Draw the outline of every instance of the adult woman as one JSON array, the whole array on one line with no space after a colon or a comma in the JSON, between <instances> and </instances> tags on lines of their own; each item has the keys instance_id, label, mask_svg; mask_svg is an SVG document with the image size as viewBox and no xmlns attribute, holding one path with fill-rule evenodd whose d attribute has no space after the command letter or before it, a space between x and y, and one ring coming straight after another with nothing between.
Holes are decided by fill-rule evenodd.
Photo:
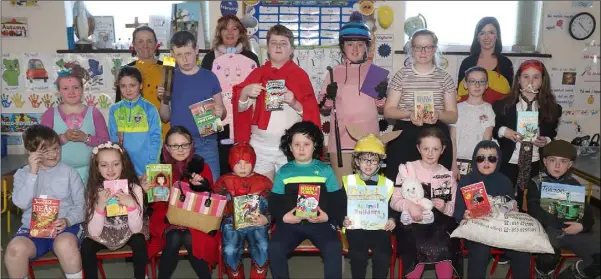
<instances>
[{"instance_id":1,"label":"adult woman","mask_svg":"<svg viewBox=\"0 0 601 279\"><path fill-rule=\"evenodd\" d=\"M492 104L495 100L502 99L510 92L510 86L513 79L514 72L512 62L506 57L501 54L502 49L501 32L498 20L493 17L484 17L478 23L476 27L472 44L470 50L470 56L464 59L461 64L459 71L458 81L460 82L458 88L458 102L464 101L468 97L468 93L463 84L465 81L465 71L471 67L478 66L485 68L488 72L489 87L485 92L483 97L484 101Z\"/></svg>"},{"instance_id":2,"label":"adult woman","mask_svg":"<svg viewBox=\"0 0 601 279\"><path fill-rule=\"evenodd\" d=\"M395 75L390 83L386 102L384 108L384 118L397 120L394 129L404 131L398 138L390 142L387 151L386 177L392 180L397 178L399 164L417 160L421 157L416 148L406 148L416 144L417 136L423 128L436 126L444 133L444 146L451 143L448 125L457 122L456 86L450 75L437 65L438 51L438 38L431 30L421 29L414 33L410 41L405 47L405 52L412 63L400 69ZM435 110L431 117L426 118L416 117L414 110L416 93L431 91ZM440 158L440 164L451 170L452 162L452 148L446 148Z\"/></svg>"},{"instance_id":3,"label":"adult woman","mask_svg":"<svg viewBox=\"0 0 601 279\"><path fill-rule=\"evenodd\" d=\"M240 54L248 59L235 58L235 65L248 65L257 67L259 63L257 55L252 52L246 29L238 18L234 15L227 15L220 18L215 29L212 50L205 55L201 63L201 67L215 73L219 78L226 110L231 112L231 87L245 79L252 69L247 69L250 67L241 67L236 69L245 70L243 75L229 75L229 70L225 74L220 74L220 70L227 71L223 69L217 67L213 68L215 61L221 61L220 57L224 54ZM224 131L218 134L218 145L220 161L221 174L230 173L232 171L228 162L229 151L233 142L230 138L230 125L225 125ZM229 113L226 122L232 118ZM223 59L229 59L224 57Z\"/></svg>"}]
</instances>

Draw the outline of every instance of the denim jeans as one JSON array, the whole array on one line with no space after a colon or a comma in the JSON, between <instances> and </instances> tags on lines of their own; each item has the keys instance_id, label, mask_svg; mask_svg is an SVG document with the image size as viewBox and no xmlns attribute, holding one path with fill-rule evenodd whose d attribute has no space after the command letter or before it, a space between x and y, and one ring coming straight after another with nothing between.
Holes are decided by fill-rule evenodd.
<instances>
[{"instance_id":1,"label":"denim jeans","mask_svg":"<svg viewBox=\"0 0 601 279\"><path fill-rule=\"evenodd\" d=\"M217 143L217 139L215 135L205 137L195 138L194 139L195 154L201 156L211 169L213 177L213 181L216 181L220 174L219 156Z\"/></svg>"},{"instance_id":2,"label":"denim jeans","mask_svg":"<svg viewBox=\"0 0 601 279\"><path fill-rule=\"evenodd\" d=\"M259 266L264 266L267 260L268 240L268 235L267 228L263 226L248 227L237 230L234 229L233 224L225 224L222 226L223 244L223 254L226 265L233 270L236 270L241 262L241 257L243 253L244 249L245 240L248 240L248 247L253 261Z\"/></svg>"}]
</instances>

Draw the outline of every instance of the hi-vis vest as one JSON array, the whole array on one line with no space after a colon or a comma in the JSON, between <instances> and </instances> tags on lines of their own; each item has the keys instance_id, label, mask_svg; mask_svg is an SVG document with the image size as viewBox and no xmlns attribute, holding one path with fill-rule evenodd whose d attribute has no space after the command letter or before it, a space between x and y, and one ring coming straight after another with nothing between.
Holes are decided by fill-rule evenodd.
<instances>
[{"instance_id":1,"label":"hi-vis vest","mask_svg":"<svg viewBox=\"0 0 601 279\"><path fill-rule=\"evenodd\" d=\"M364 181L360 178L359 174L355 174L351 175L347 175L342 178L343 185L348 195L348 190L347 186L350 185L363 186L367 186ZM388 201L389 201L392 195L394 188L394 182L393 182L385 177L384 175L380 174L378 178L377 186L383 186L383 185L387 186L388 191L387 200Z\"/></svg>"}]
</instances>

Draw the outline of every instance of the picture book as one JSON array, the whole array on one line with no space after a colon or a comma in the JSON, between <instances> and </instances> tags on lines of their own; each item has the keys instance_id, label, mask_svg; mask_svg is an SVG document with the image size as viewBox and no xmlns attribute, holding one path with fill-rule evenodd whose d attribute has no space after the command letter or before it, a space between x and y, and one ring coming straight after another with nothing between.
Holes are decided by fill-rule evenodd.
<instances>
[{"instance_id":1,"label":"picture book","mask_svg":"<svg viewBox=\"0 0 601 279\"><path fill-rule=\"evenodd\" d=\"M584 210L586 198L586 190L584 186L562 184L556 183L542 182L541 189L541 197L540 204L542 208L558 218L564 219L570 221L581 221L584 214Z\"/></svg>"},{"instance_id":2,"label":"picture book","mask_svg":"<svg viewBox=\"0 0 601 279\"><path fill-rule=\"evenodd\" d=\"M464 176L470 173L471 171L471 160L457 159L456 161L459 172L459 175L458 180L459 180Z\"/></svg>"},{"instance_id":3,"label":"picture book","mask_svg":"<svg viewBox=\"0 0 601 279\"><path fill-rule=\"evenodd\" d=\"M466 209L470 211L471 218L477 218L489 215L491 211L491 205L488 199L488 196L483 181L460 188L466 204Z\"/></svg>"},{"instance_id":4,"label":"picture book","mask_svg":"<svg viewBox=\"0 0 601 279\"><path fill-rule=\"evenodd\" d=\"M168 201L169 195L169 189L172 183L172 166L169 164L148 164L146 167L146 175L149 185L149 189L147 192L147 198L149 203L161 201Z\"/></svg>"},{"instance_id":5,"label":"picture book","mask_svg":"<svg viewBox=\"0 0 601 279\"><path fill-rule=\"evenodd\" d=\"M433 92L415 92L414 98L414 109L416 118L420 118L425 121L429 121L433 117L434 111L434 105Z\"/></svg>"},{"instance_id":6,"label":"picture book","mask_svg":"<svg viewBox=\"0 0 601 279\"><path fill-rule=\"evenodd\" d=\"M58 232L54 228L53 222L57 220L59 209L60 201L57 199L46 198L46 196L41 196L37 198L33 198L32 203L32 209L30 225L30 231L29 233L31 237L40 238L55 238Z\"/></svg>"},{"instance_id":7,"label":"picture book","mask_svg":"<svg viewBox=\"0 0 601 279\"><path fill-rule=\"evenodd\" d=\"M314 185L304 184L300 184L298 190L298 196L297 201L296 216L303 218L316 217L318 213L317 208L319 204L320 192L320 186Z\"/></svg>"},{"instance_id":8,"label":"picture book","mask_svg":"<svg viewBox=\"0 0 601 279\"><path fill-rule=\"evenodd\" d=\"M112 197L107 201L106 210L106 216L109 217L119 216L123 215L127 215L128 211L126 206L119 205L117 200L114 196L120 189L126 194L128 194L128 183L126 179L122 179L120 180L108 180L103 182L104 189L110 189Z\"/></svg>"},{"instance_id":9,"label":"picture book","mask_svg":"<svg viewBox=\"0 0 601 279\"><path fill-rule=\"evenodd\" d=\"M388 195L387 186L359 186L347 185L347 215L351 221L352 225L348 229L381 230L384 228L388 220Z\"/></svg>"},{"instance_id":10,"label":"picture book","mask_svg":"<svg viewBox=\"0 0 601 279\"><path fill-rule=\"evenodd\" d=\"M379 99L379 93L375 89L382 81L386 81L389 75L389 71L385 69L374 64L371 64L369 68L360 90L363 93L375 99Z\"/></svg>"},{"instance_id":11,"label":"picture book","mask_svg":"<svg viewBox=\"0 0 601 279\"><path fill-rule=\"evenodd\" d=\"M239 229L253 226L252 217L260 215L260 195L249 194L251 195L246 195L238 196L233 198L233 205L234 217L233 215L234 227L235 229Z\"/></svg>"},{"instance_id":12,"label":"picture book","mask_svg":"<svg viewBox=\"0 0 601 279\"><path fill-rule=\"evenodd\" d=\"M286 89L285 84L285 80L268 80L266 86L266 92L265 96L266 108L267 111L283 110L284 100L284 94Z\"/></svg>"},{"instance_id":13,"label":"picture book","mask_svg":"<svg viewBox=\"0 0 601 279\"><path fill-rule=\"evenodd\" d=\"M224 129L220 118L212 114L215 106L215 102L212 98L204 101L199 102L189 106L193 117L199 132L202 137L207 136L216 133L220 132Z\"/></svg>"},{"instance_id":14,"label":"picture book","mask_svg":"<svg viewBox=\"0 0 601 279\"><path fill-rule=\"evenodd\" d=\"M538 112L534 111L519 111L518 114L517 123L517 127L516 131L521 137L522 141L528 142L532 142L536 139L538 132Z\"/></svg>"}]
</instances>

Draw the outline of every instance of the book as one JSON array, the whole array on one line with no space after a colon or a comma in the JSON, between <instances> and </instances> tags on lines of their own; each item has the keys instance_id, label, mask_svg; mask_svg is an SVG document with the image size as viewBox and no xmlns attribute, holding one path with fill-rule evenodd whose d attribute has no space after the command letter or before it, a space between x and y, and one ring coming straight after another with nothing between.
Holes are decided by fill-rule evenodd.
<instances>
[{"instance_id":1,"label":"book","mask_svg":"<svg viewBox=\"0 0 601 279\"><path fill-rule=\"evenodd\" d=\"M213 115L213 111L215 106L215 102L212 98L194 104L189 106L196 125L200 134L202 137L223 131L223 126L219 117Z\"/></svg>"},{"instance_id":2,"label":"book","mask_svg":"<svg viewBox=\"0 0 601 279\"><path fill-rule=\"evenodd\" d=\"M347 185L347 215L351 221L352 225L348 229L381 230L384 228L388 220L388 200L387 196L388 192L388 186L365 186Z\"/></svg>"},{"instance_id":3,"label":"book","mask_svg":"<svg viewBox=\"0 0 601 279\"><path fill-rule=\"evenodd\" d=\"M54 228L53 222L57 220L58 216L60 201L57 199L46 198L45 196L41 196L37 198L33 198L32 203L32 209L29 236L36 238L55 238L58 232Z\"/></svg>"},{"instance_id":4,"label":"book","mask_svg":"<svg viewBox=\"0 0 601 279\"><path fill-rule=\"evenodd\" d=\"M519 111L518 114L517 123L517 127L516 131L521 137L522 141L527 142L531 142L535 140L537 136L538 132L538 112L534 111Z\"/></svg>"},{"instance_id":5,"label":"book","mask_svg":"<svg viewBox=\"0 0 601 279\"><path fill-rule=\"evenodd\" d=\"M558 183L542 182L541 187L541 199L540 204L542 208L551 214L559 218L569 221L574 221L578 222L582 220L584 212L586 197L586 190L584 186L563 184Z\"/></svg>"},{"instance_id":6,"label":"book","mask_svg":"<svg viewBox=\"0 0 601 279\"><path fill-rule=\"evenodd\" d=\"M266 95L265 93L266 110L269 111L283 110L284 100L284 94L286 89L285 84L285 80L268 80L266 86Z\"/></svg>"},{"instance_id":7,"label":"book","mask_svg":"<svg viewBox=\"0 0 601 279\"><path fill-rule=\"evenodd\" d=\"M300 184L298 190L297 205L295 213L296 216L301 218L316 217L318 213L317 208L319 204L320 194L320 186L316 185L304 184Z\"/></svg>"},{"instance_id":8,"label":"book","mask_svg":"<svg viewBox=\"0 0 601 279\"><path fill-rule=\"evenodd\" d=\"M471 167L472 163L471 160L459 159L457 159L456 163L459 171L459 175L458 180L459 180L464 176L468 174L472 171Z\"/></svg>"},{"instance_id":9,"label":"book","mask_svg":"<svg viewBox=\"0 0 601 279\"><path fill-rule=\"evenodd\" d=\"M128 194L128 183L126 179L119 180L108 180L103 182L104 189L110 189L112 197L107 201L106 210L106 217L112 217L124 215L127 215L128 211L127 212L127 207L123 205L119 205L117 200L114 196L120 189L126 194Z\"/></svg>"},{"instance_id":10,"label":"book","mask_svg":"<svg viewBox=\"0 0 601 279\"><path fill-rule=\"evenodd\" d=\"M374 64L371 64L369 68L360 90L363 93L375 99L379 99L379 93L375 90L378 85L382 82L387 80L389 73L389 71L385 69Z\"/></svg>"},{"instance_id":11,"label":"book","mask_svg":"<svg viewBox=\"0 0 601 279\"><path fill-rule=\"evenodd\" d=\"M260 213L260 195L251 194L247 195L238 196L233 198L233 206L234 216L233 214L234 228L239 229L253 226L252 217L258 216Z\"/></svg>"},{"instance_id":12,"label":"book","mask_svg":"<svg viewBox=\"0 0 601 279\"><path fill-rule=\"evenodd\" d=\"M161 201L168 201L169 195L169 189L172 183L172 166L169 164L148 164L146 167L146 175L149 185L149 189L147 192L147 198L149 203Z\"/></svg>"},{"instance_id":13,"label":"book","mask_svg":"<svg viewBox=\"0 0 601 279\"><path fill-rule=\"evenodd\" d=\"M472 218L477 218L489 215L491 211L491 205L488 199L488 197L483 181L460 188L466 205L467 210L469 210Z\"/></svg>"},{"instance_id":14,"label":"book","mask_svg":"<svg viewBox=\"0 0 601 279\"><path fill-rule=\"evenodd\" d=\"M433 118L434 110L434 105L433 92L415 92L414 98L414 105L415 117L424 121L429 121Z\"/></svg>"}]
</instances>

